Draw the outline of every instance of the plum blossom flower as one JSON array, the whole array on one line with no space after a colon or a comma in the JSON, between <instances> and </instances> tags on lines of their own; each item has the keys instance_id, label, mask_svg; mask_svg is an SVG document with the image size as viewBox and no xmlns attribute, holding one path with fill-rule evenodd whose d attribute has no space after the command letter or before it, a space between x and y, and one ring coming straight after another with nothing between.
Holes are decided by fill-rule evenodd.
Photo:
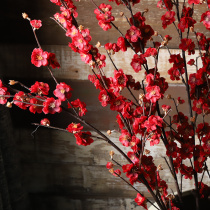
<instances>
[{"instance_id":1,"label":"plum blossom flower","mask_svg":"<svg viewBox=\"0 0 210 210\"><path fill-rule=\"evenodd\" d=\"M162 23L162 27L165 29L168 25L172 24L175 20L174 15L175 17L175 12L173 11L168 11L161 17Z\"/></svg>"},{"instance_id":2,"label":"plum blossom flower","mask_svg":"<svg viewBox=\"0 0 210 210\"><path fill-rule=\"evenodd\" d=\"M3 86L1 79L0 81L0 104L6 104L7 100L9 97L6 97L7 94L7 96L11 94L7 91L7 88Z\"/></svg>"},{"instance_id":3,"label":"plum blossom flower","mask_svg":"<svg viewBox=\"0 0 210 210\"><path fill-rule=\"evenodd\" d=\"M206 29L210 30L210 11L206 11L206 12L202 14L200 22L204 22L203 23L206 28Z\"/></svg>"},{"instance_id":4,"label":"plum blossom flower","mask_svg":"<svg viewBox=\"0 0 210 210\"><path fill-rule=\"evenodd\" d=\"M71 133L75 133L79 132L83 129L83 125L82 127L80 123L75 124L77 123L71 123L71 125L70 123L66 129L67 130Z\"/></svg>"},{"instance_id":5,"label":"plum blossom flower","mask_svg":"<svg viewBox=\"0 0 210 210\"><path fill-rule=\"evenodd\" d=\"M32 53L31 58L31 63L35 65L36 67L47 66L49 64L48 61L48 52L44 51L43 50L39 48L35 48Z\"/></svg>"},{"instance_id":6,"label":"plum blossom flower","mask_svg":"<svg viewBox=\"0 0 210 210\"><path fill-rule=\"evenodd\" d=\"M161 97L162 96L160 92L160 87L158 86L150 86L146 87L146 90L147 92L145 96L148 101L149 99L152 103L156 103L156 101L158 101Z\"/></svg>"},{"instance_id":7,"label":"plum blossom flower","mask_svg":"<svg viewBox=\"0 0 210 210\"><path fill-rule=\"evenodd\" d=\"M61 100L59 99L55 100L55 99L51 97L52 98L47 98L45 102L43 104L44 107L43 110L44 113L46 114L50 113L48 114L55 114L57 111L58 113L62 111L61 106L60 108L61 104Z\"/></svg>"},{"instance_id":8,"label":"plum blossom flower","mask_svg":"<svg viewBox=\"0 0 210 210\"><path fill-rule=\"evenodd\" d=\"M31 93L35 93L39 95L48 95L49 89L49 85L46 83L36 81L35 84L30 87L30 89Z\"/></svg>"},{"instance_id":9,"label":"plum blossom flower","mask_svg":"<svg viewBox=\"0 0 210 210\"><path fill-rule=\"evenodd\" d=\"M61 101L65 101L65 100L70 98L72 94L70 91L73 89L70 87L70 86L63 82L59 83L61 84L57 84L56 88L53 93L55 93L53 94L61 100Z\"/></svg>"},{"instance_id":10,"label":"plum blossom flower","mask_svg":"<svg viewBox=\"0 0 210 210\"><path fill-rule=\"evenodd\" d=\"M75 138L76 138L76 142L78 145L82 145L85 146L89 145L94 142L92 138L91 137L91 132L87 131L88 132L79 132L74 134Z\"/></svg>"},{"instance_id":11,"label":"plum blossom flower","mask_svg":"<svg viewBox=\"0 0 210 210\"><path fill-rule=\"evenodd\" d=\"M30 22L31 26L35 29L39 29L42 25L42 21L40 20L31 20Z\"/></svg>"},{"instance_id":12,"label":"plum blossom flower","mask_svg":"<svg viewBox=\"0 0 210 210\"><path fill-rule=\"evenodd\" d=\"M45 118L41 120L40 124L45 126L49 126L50 125L50 121L46 118Z\"/></svg>"},{"instance_id":13,"label":"plum blossom flower","mask_svg":"<svg viewBox=\"0 0 210 210\"><path fill-rule=\"evenodd\" d=\"M139 193L137 193L137 197L133 200L138 204L136 205L143 206L146 210L147 208L147 204L146 203L147 201L145 197Z\"/></svg>"}]
</instances>

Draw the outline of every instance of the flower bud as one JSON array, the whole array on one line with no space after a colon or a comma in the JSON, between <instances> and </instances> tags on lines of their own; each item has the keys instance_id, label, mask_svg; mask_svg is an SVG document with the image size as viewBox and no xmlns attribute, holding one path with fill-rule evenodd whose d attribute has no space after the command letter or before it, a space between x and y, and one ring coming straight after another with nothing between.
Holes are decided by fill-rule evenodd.
<instances>
[{"instance_id":1,"label":"flower bud","mask_svg":"<svg viewBox=\"0 0 210 210\"><path fill-rule=\"evenodd\" d=\"M144 8L144 13L146 13L150 10L147 8L145 10Z\"/></svg>"},{"instance_id":2,"label":"flower bud","mask_svg":"<svg viewBox=\"0 0 210 210\"><path fill-rule=\"evenodd\" d=\"M112 174L114 174L114 169L113 168L108 171Z\"/></svg>"},{"instance_id":3,"label":"flower bud","mask_svg":"<svg viewBox=\"0 0 210 210\"><path fill-rule=\"evenodd\" d=\"M140 95L139 93L139 100L143 100L143 99L145 95L141 93Z\"/></svg>"},{"instance_id":4,"label":"flower bud","mask_svg":"<svg viewBox=\"0 0 210 210\"><path fill-rule=\"evenodd\" d=\"M113 152L115 151L110 151L109 155L110 155L112 159L115 153Z\"/></svg>"},{"instance_id":5,"label":"flower bud","mask_svg":"<svg viewBox=\"0 0 210 210\"><path fill-rule=\"evenodd\" d=\"M96 45L94 45L98 48L101 47L101 43L98 41Z\"/></svg>"},{"instance_id":6,"label":"flower bud","mask_svg":"<svg viewBox=\"0 0 210 210\"><path fill-rule=\"evenodd\" d=\"M124 14L123 12L120 12L120 13L121 18Z\"/></svg>"},{"instance_id":7,"label":"flower bud","mask_svg":"<svg viewBox=\"0 0 210 210\"><path fill-rule=\"evenodd\" d=\"M170 200L172 200L176 197L174 195L170 194L167 196Z\"/></svg>"},{"instance_id":8,"label":"flower bud","mask_svg":"<svg viewBox=\"0 0 210 210\"><path fill-rule=\"evenodd\" d=\"M9 85L14 85L18 82L14 80L9 80Z\"/></svg>"},{"instance_id":9,"label":"flower bud","mask_svg":"<svg viewBox=\"0 0 210 210\"><path fill-rule=\"evenodd\" d=\"M190 118L190 121L194 123L195 121L195 116L194 116Z\"/></svg>"},{"instance_id":10,"label":"flower bud","mask_svg":"<svg viewBox=\"0 0 210 210\"><path fill-rule=\"evenodd\" d=\"M22 13L22 17L25 19L28 19L28 14L26 13Z\"/></svg>"},{"instance_id":11,"label":"flower bud","mask_svg":"<svg viewBox=\"0 0 210 210\"><path fill-rule=\"evenodd\" d=\"M190 28L190 32L194 32L194 27L192 25Z\"/></svg>"},{"instance_id":12,"label":"flower bud","mask_svg":"<svg viewBox=\"0 0 210 210\"><path fill-rule=\"evenodd\" d=\"M84 30L84 26L81 25L77 28L81 31Z\"/></svg>"},{"instance_id":13,"label":"flower bud","mask_svg":"<svg viewBox=\"0 0 210 210\"><path fill-rule=\"evenodd\" d=\"M150 154L150 150L146 149L145 148L144 152L146 155Z\"/></svg>"},{"instance_id":14,"label":"flower bud","mask_svg":"<svg viewBox=\"0 0 210 210\"><path fill-rule=\"evenodd\" d=\"M171 99L171 95L169 94L167 95L166 96L167 99Z\"/></svg>"},{"instance_id":15,"label":"flower bud","mask_svg":"<svg viewBox=\"0 0 210 210\"><path fill-rule=\"evenodd\" d=\"M161 42L162 47L163 46L166 46L168 43L168 41L165 41Z\"/></svg>"},{"instance_id":16,"label":"flower bud","mask_svg":"<svg viewBox=\"0 0 210 210\"><path fill-rule=\"evenodd\" d=\"M163 170L162 165L160 163L157 167L157 169L158 171Z\"/></svg>"},{"instance_id":17,"label":"flower bud","mask_svg":"<svg viewBox=\"0 0 210 210\"><path fill-rule=\"evenodd\" d=\"M29 18L27 13L22 13L22 17L25 19L30 20L28 21L32 20Z\"/></svg>"},{"instance_id":18,"label":"flower bud","mask_svg":"<svg viewBox=\"0 0 210 210\"><path fill-rule=\"evenodd\" d=\"M158 32L156 30L154 33L154 36L158 36Z\"/></svg>"},{"instance_id":19,"label":"flower bud","mask_svg":"<svg viewBox=\"0 0 210 210\"><path fill-rule=\"evenodd\" d=\"M89 64L91 66L95 66L95 62L94 61L90 61Z\"/></svg>"},{"instance_id":20,"label":"flower bud","mask_svg":"<svg viewBox=\"0 0 210 210\"><path fill-rule=\"evenodd\" d=\"M109 135L111 135L112 131L111 133L111 130L108 130L107 133Z\"/></svg>"},{"instance_id":21,"label":"flower bud","mask_svg":"<svg viewBox=\"0 0 210 210\"><path fill-rule=\"evenodd\" d=\"M7 102L6 107L11 108L12 108L12 102Z\"/></svg>"}]
</instances>

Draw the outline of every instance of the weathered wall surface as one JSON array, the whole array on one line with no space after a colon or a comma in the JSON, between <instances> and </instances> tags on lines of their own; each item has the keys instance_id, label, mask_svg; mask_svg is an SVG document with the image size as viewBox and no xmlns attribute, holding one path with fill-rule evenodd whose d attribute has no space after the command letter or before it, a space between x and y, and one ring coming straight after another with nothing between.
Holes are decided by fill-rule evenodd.
<instances>
[{"instance_id":1,"label":"weathered wall surface","mask_svg":"<svg viewBox=\"0 0 210 210\"><path fill-rule=\"evenodd\" d=\"M39 128L33 138L31 134L35 128L34 126L25 126L31 122L39 122L41 118L46 117L44 114L37 117L15 107L12 111L13 122L15 127L15 136L21 156L21 163L23 184L30 197L33 210L96 210L100 209L119 210L142 209L137 207L133 200L137 194L131 188L109 173L105 166L109 158L108 152L112 149L100 140L88 147L84 147L76 145L74 137L70 134L47 129ZM52 70L60 82L64 81L72 86L74 90L72 99L79 97L87 103L89 112L86 119L102 130L116 129L113 112L110 112L108 108L103 109L97 101L98 91L87 81L87 77L91 72L89 67L80 61L80 57L66 46L70 40L64 36L62 29L50 18L59 9L49 1L35 0L26 1L22 0L16 1L8 0L2 6L1 26L4 30L0 35L0 74L4 79L18 79L29 86L32 84L32 80L47 82L55 86L49 78L49 74L45 68L35 68L30 62L30 56L33 48L37 47L29 23L21 18L21 12L27 12L32 19L43 19L43 27L37 33L44 50L55 52L62 66L60 70ZM82 0L78 5L79 18L78 22L91 30L92 40L93 45L100 41L102 45L108 42L116 42L119 33L112 29L104 33L98 24L93 12L95 8L89 0ZM142 11L148 7L150 11L145 15L149 24L162 35L170 34L173 38L168 45L176 55L179 42L177 33L172 25L165 30L162 29L162 23L158 20L166 11L157 9L157 0L142 0L135 12ZM141 80L145 77L142 70L138 75L134 72L129 64L133 54L130 49L125 54L119 53L113 56L118 68L122 68L126 74L133 74L136 79ZM158 154L165 154L161 143L150 150L157 164L162 163L164 170L161 175L169 184L169 188L174 189L173 180L163 160ZM162 49L158 66L161 76L165 76L170 83L167 71L171 66L167 61L168 55L166 49ZM113 12L116 18L115 23L124 34L128 28L126 20L119 16L119 11L124 11L124 6L114 7ZM198 14L206 11L205 6L195 5L195 14L197 22L195 26L195 31L204 31L207 38L210 32L205 30L203 25L200 21ZM66 128L69 123L74 122L72 118L65 119L63 115L48 116L54 125ZM182 95L186 102L185 88L175 82L168 92L175 98ZM107 66L104 70L108 77L112 75L114 70L107 57ZM183 189L192 189L192 181L184 181ZM148 191L142 185L134 185L148 197ZM111 137L114 142L119 145L118 137L116 133ZM123 164L124 160L116 153L116 159ZM187 114L187 105L182 105L181 110ZM148 60L150 68L154 66L152 57ZM189 72L195 72L195 67L189 67ZM165 101L161 102L172 105L171 101ZM101 0L95 0L97 4L101 3ZM189 38L195 38L191 32ZM100 48L101 52L105 54L104 49ZM85 86L85 91L80 88ZM125 13L129 18L129 13ZM197 56L197 52L193 57Z\"/></svg>"},{"instance_id":2,"label":"weathered wall surface","mask_svg":"<svg viewBox=\"0 0 210 210\"><path fill-rule=\"evenodd\" d=\"M91 209L95 210L102 209L108 209L112 210L123 209L142 209L135 207L133 200L136 196L136 192L131 187L124 183L119 179L110 174L106 168L107 161L110 161L109 152L112 148L104 142L100 140L96 140L92 145L85 147L77 145L73 136L69 133L40 128L36 132L33 139L30 134L34 130L32 128L28 129L15 130L18 137L18 143L22 157L22 171L24 183L34 206L34 209L44 210L51 209L55 210L60 209L64 210L83 209ZM160 172L161 177L169 183L169 193L171 188L175 191L174 183L166 164L161 156L165 156L165 150L162 143L151 148L147 141L146 148L151 150L151 155L154 157L155 163L163 165L164 170ZM188 190L193 188L193 180L183 180L183 191ZM140 184L133 185L150 199L150 196L146 188ZM126 162L116 151L115 159L121 164L126 164ZM111 140L119 146L118 134L114 134L110 136ZM209 186L210 182L206 176L205 181ZM127 148L123 148L123 151L128 151ZM115 169L119 168L115 165Z\"/></svg>"},{"instance_id":3,"label":"weathered wall surface","mask_svg":"<svg viewBox=\"0 0 210 210\"><path fill-rule=\"evenodd\" d=\"M33 50L34 46L32 45L10 45L1 45L1 57L2 61L0 64L0 69L5 77L12 79L12 77L17 77L26 79L42 79L42 80L50 78L50 74L46 67L37 68L30 63L30 55ZM81 58L79 54L72 51L68 46L58 45L44 45L42 50L55 53L58 60L62 68L51 70L57 79L87 80L89 74L93 74L91 69L88 65L81 61ZM118 69L123 69L124 73L133 75L134 79L138 81L142 81L145 77L145 71L142 66L142 70L138 73L134 71L130 64L134 54L132 50L128 49L125 53L121 51L112 56L113 61ZM172 81L167 71L173 66L167 61L170 57L167 49L161 49L159 54L158 65L158 70L161 76L165 77L168 83L182 83L181 80ZM104 72L107 77L113 76L115 68L113 66L104 48L99 48L100 53L106 55L106 67L103 68ZM147 60L149 68L155 68L154 58L150 56ZM186 54L186 60L195 59L199 54L198 50L196 50L195 54L190 56ZM191 66L187 65L189 74L197 72L195 66ZM178 49L170 49L171 54L178 54L182 52ZM198 62L199 67L203 66L199 57ZM8 62L9 59L13 62ZM96 72L98 70L94 69Z\"/></svg>"}]
</instances>

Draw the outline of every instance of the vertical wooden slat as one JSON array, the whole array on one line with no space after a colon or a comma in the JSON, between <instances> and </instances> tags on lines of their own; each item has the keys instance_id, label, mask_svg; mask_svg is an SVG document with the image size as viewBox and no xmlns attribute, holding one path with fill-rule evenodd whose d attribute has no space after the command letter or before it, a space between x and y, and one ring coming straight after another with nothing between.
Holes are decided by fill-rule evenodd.
<instances>
[{"instance_id":1,"label":"vertical wooden slat","mask_svg":"<svg viewBox=\"0 0 210 210\"><path fill-rule=\"evenodd\" d=\"M4 210L12 210L10 209L19 210L25 210L27 205L26 199L26 195L24 192L21 181L21 174L16 144L15 145L13 134L12 124L9 111L6 107L0 106L0 134L1 132L0 139L0 189L2 200Z\"/></svg>"}]
</instances>

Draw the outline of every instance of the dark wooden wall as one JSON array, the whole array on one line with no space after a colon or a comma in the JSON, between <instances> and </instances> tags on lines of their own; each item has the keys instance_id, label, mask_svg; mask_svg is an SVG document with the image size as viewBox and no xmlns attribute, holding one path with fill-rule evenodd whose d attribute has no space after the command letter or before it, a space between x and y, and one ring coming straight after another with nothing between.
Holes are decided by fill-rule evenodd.
<instances>
[{"instance_id":1,"label":"dark wooden wall","mask_svg":"<svg viewBox=\"0 0 210 210\"><path fill-rule=\"evenodd\" d=\"M75 140L71 134L48 129L40 128L32 134L36 127L32 126L30 122L39 122L41 118L46 117L44 114L36 116L32 114L14 107L11 112L14 131L13 135L17 145L16 149L20 152L20 174L22 181L17 182L22 185L25 190L23 194L27 194L31 205L29 209L38 210L97 210L102 209L117 210L140 209L133 200L137 194L134 191L108 172L105 166L109 158L108 152L112 149L102 141L97 141L89 147L84 147L76 145ZM109 129L116 129L117 126L114 120L115 115L107 108L103 109L97 99L99 93L87 79L90 69L81 62L79 57L67 49L66 45L69 41L64 35L63 31L49 18L59 9L48 1L38 0L25 1L23 0L15 1L7 0L1 7L2 13L1 18L1 28L4 29L0 34L0 74L6 83L9 79L17 79L29 86L36 80L50 83L54 87L56 87L45 68L38 69L31 65L30 60L31 52L36 45L31 29L27 21L22 19L21 12L27 12L31 18L43 20L43 27L37 33L41 43L45 50L49 50L58 54L58 59L62 64L61 70L53 70L59 81L64 81L72 86L74 90L72 99L76 99L78 96L87 103L89 112L85 118L104 132ZM78 12L84 14L78 20L80 24L90 28L93 39L92 44L100 40L102 44L109 42L116 42L118 36L117 32L112 29L101 36L102 30L97 24L93 12L94 8L89 0L82 0L79 4ZM142 11L146 8L149 8L150 12L146 14L149 24L164 35L169 33L174 35L170 47L176 49L178 40L175 31L171 25L165 32L161 28L161 22L157 22L157 18L164 14L164 10L157 10L156 5L157 1L141 0L142 4L137 5L138 10ZM170 188L174 189L174 184L169 172L160 155L165 153L161 143L160 142L160 145L153 147L151 151L155 158L157 164L162 163L165 170L161 173L161 177L165 178L168 183ZM63 115L57 115L52 116L48 116L54 125L64 128L74 120ZM181 84L171 84L168 93L177 98L183 92L182 96L186 101L185 89ZM131 74L132 70L129 66L128 60L132 55L128 53L126 56L127 60L120 54L114 58L118 63L126 72ZM123 10L122 5L120 9L114 8L113 13L116 17L116 24L125 32L128 26L126 22L119 16L119 12ZM171 67L163 60L160 67L161 75L167 75L167 70ZM146 189L140 185L135 186L148 197L149 195ZM186 181L184 187L186 190L192 188L192 182ZM205 11L205 8L196 6L195 13ZM111 138L119 145L118 135L114 134ZM199 23L195 25L197 30L203 30L204 27ZM140 80L144 77L143 73L133 75ZM121 156L115 154L120 163L125 163ZM108 74L112 74L113 68L108 64ZM187 108L184 104L181 109L183 112L187 113ZM96 0L97 5L102 1ZM171 103L164 99L164 103ZM205 32L208 37L210 32ZM191 69L191 73L196 69ZM196 17L198 21L200 17Z\"/></svg>"}]
</instances>

